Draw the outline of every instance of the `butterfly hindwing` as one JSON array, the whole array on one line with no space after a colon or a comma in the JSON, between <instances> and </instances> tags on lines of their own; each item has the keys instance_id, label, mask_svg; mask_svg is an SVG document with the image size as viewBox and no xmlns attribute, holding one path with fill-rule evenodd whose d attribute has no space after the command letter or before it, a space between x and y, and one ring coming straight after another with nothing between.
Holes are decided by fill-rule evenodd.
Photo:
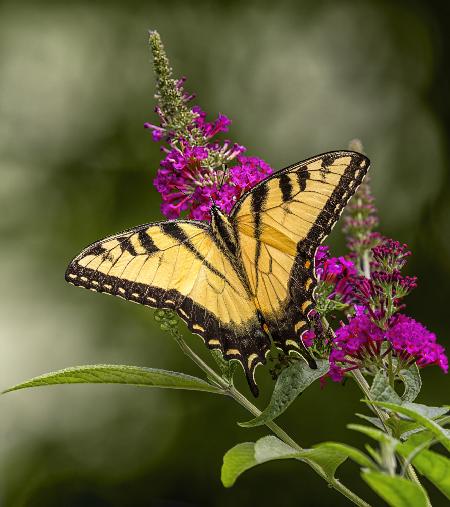
<instances>
[{"instance_id":1,"label":"butterfly hindwing","mask_svg":"<svg viewBox=\"0 0 450 507\"><path fill-rule=\"evenodd\" d=\"M369 167L369 160L363 155L352 152L340 151L318 156L282 170L258 184L238 201L230 215L237 235L242 261L258 306L276 344L286 352L301 350L300 336L310 327L308 315L314 307L314 290L316 286L314 267L314 258L317 247L330 232L348 201L362 181Z\"/></svg>"},{"instance_id":2,"label":"butterfly hindwing","mask_svg":"<svg viewBox=\"0 0 450 507\"><path fill-rule=\"evenodd\" d=\"M258 392L253 378L256 366L265 361L265 355L270 346L270 341L266 333L262 331L251 295L227 256L219 246L207 223L177 220L139 226L97 242L83 250L70 264L65 277L70 283L93 290L110 294L151 307L173 309L187 324L190 330L202 337L209 348L220 349L226 359L238 359L242 364L253 392Z\"/></svg>"}]
</instances>

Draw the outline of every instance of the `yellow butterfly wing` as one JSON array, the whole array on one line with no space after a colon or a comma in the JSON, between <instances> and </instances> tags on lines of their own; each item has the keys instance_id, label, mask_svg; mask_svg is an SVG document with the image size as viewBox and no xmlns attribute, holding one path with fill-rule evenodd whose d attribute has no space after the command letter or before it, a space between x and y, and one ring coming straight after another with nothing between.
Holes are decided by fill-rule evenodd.
<instances>
[{"instance_id":1,"label":"yellow butterfly wing","mask_svg":"<svg viewBox=\"0 0 450 507\"><path fill-rule=\"evenodd\" d=\"M316 286L314 267L314 258L317 247L330 232L350 198L354 193L368 170L369 161L365 156L354 152L339 151L317 156L284 169L256 185L237 202L230 215L238 240L240 256L258 309L261 313L277 346L288 352L293 350L298 352L302 349L300 337L310 327L308 315L314 307L314 290Z\"/></svg>"},{"instance_id":2,"label":"yellow butterfly wing","mask_svg":"<svg viewBox=\"0 0 450 507\"><path fill-rule=\"evenodd\" d=\"M237 359L242 363L252 390L256 395L257 389L254 380L254 368L263 361L270 346L268 335L261 329L253 299L240 275L212 233L209 224L201 222L177 220L139 226L96 242L81 252L70 264L66 273L66 280L75 285L110 294L151 307L173 309L187 324L190 330L203 338L210 349L220 349L226 359Z\"/></svg>"}]
</instances>

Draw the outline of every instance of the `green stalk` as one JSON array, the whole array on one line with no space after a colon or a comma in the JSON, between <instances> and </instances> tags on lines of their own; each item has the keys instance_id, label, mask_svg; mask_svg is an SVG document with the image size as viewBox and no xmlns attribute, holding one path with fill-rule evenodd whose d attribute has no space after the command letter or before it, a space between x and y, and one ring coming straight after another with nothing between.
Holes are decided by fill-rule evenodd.
<instances>
[{"instance_id":1,"label":"green stalk","mask_svg":"<svg viewBox=\"0 0 450 507\"><path fill-rule=\"evenodd\" d=\"M392 356L392 351L389 351L388 356L387 354L388 366L388 371L389 383L394 390L394 385L395 381L393 369Z\"/></svg>"},{"instance_id":2,"label":"green stalk","mask_svg":"<svg viewBox=\"0 0 450 507\"><path fill-rule=\"evenodd\" d=\"M406 459L401 456L398 456L400 462L410 480L421 487L425 494L428 507L432 507L427 493L420 481L412 464L408 463ZM352 373L354 379L369 401L373 401L371 395L369 386L362 373L358 370L353 370ZM388 418L387 414L374 405L370 405L376 413L387 433L391 433L388 429L386 422ZM369 255L364 255L368 252L366 250L361 260L364 274L368 278L370 278L370 262ZM392 353L389 351L388 358L388 367L389 381L392 387L394 387L394 378L392 366ZM391 306L391 299L389 296L389 303Z\"/></svg>"},{"instance_id":3,"label":"green stalk","mask_svg":"<svg viewBox=\"0 0 450 507\"><path fill-rule=\"evenodd\" d=\"M370 387L365 378L359 369L356 369L351 372L353 378L357 384L364 394L367 400L373 401L371 395L370 391ZM389 426L388 428L387 423L388 415L377 406L372 404L369 405L381 422L386 433L390 433Z\"/></svg>"},{"instance_id":4,"label":"green stalk","mask_svg":"<svg viewBox=\"0 0 450 507\"><path fill-rule=\"evenodd\" d=\"M201 358L194 352L184 340L181 334L178 330L171 330L171 333L184 353L205 372L209 379L222 388L225 394L229 396L251 413L255 417L260 415L261 411L254 405L238 390L214 370ZM334 489L343 495L356 505L363 507L372 507L352 491L345 486L336 478L329 479L318 464L307 459L301 459L306 463ZM265 424L278 438L288 445L298 450L304 449L298 444L279 426L275 422L271 421Z\"/></svg>"},{"instance_id":5,"label":"green stalk","mask_svg":"<svg viewBox=\"0 0 450 507\"><path fill-rule=\"evenodd\" d=\"M370 279L370 267L369 250L364 250L364 252L362 258L362 270L365 277L366 278Z\"/></svg>"}]
</instances>

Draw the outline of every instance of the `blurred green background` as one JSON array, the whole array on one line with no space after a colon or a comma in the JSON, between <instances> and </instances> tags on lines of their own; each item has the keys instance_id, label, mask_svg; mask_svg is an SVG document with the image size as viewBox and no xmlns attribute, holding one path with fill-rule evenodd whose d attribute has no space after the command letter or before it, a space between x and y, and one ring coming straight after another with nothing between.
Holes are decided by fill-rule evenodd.
<instances>
[{"instance_id":1,"label":"blurred green background","mask_svg":"<svg viewBox=\"0 0 450 507\"><path fill-rule=\"evenodd\" d=\"M4 388L40 373L72 365L91 363L137 364L197 373L172 340L157 329L150 309L68 286L63 277L67 262L89 242L137 224L160 219L159 198L151 183L161 155L142 123L154 120L154 82L147 43L147 29L159 29L177 76L188 75L187 90L197 92L197 102L212 116L222 111L234 120L229 136L277 168L325 151L347 147L348 140L360 136L372 161L372 179L384 233L409 244L414 252L408 271L419 276L420 286L409 299L409 313L435 331L443 344L448 344L448 292L450 285L449 156L450 144L448 7L428 2L339 1L305 0L294 2L90 2L81 0L65 3L46 1L0 3L0 301L1 329L0 386ZM264 436L264 429L242 429L235 424L250 417L229 400L207 394L108 386L65 386L17 392L0 399L0 503L9 507L142 506L239 506L256 505L347 506L345 499L332 491L306 466L296 462L275 462L246 473L231 490L220 486L220 469L223 453L236 443ZM364 439L344 428L362 408L361 394L350 384L311 387L279 421L304 446L330 439L362 445ZM448 379L435 367L423 372L425 385L421 399L431 404L448 403ZM355 465L344 464L340 476L375 505L381 505L360 480ZM328 241L336 253L345 251L338 227ZM261 367L257 377L269 392L271 380ZM189 337L192 345L206 357L197 337ZM436 506L444 501L432 490ZM248 393L240 375L238 384ZM263 407L268 395L257 401Z\"/></svg>"}]
</instances>

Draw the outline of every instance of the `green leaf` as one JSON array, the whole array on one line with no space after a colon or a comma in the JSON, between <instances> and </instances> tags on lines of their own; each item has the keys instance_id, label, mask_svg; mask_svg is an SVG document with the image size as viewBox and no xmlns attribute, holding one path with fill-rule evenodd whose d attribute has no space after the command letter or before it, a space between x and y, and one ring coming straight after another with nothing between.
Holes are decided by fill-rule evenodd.
<instances>
[{"instance_id":1,"label":"green leaf","mask_svg":"<svg viewBox=\"0 0 450 507\"><path fill-rule=\"evenodd\" d=\"M291 447L274 436L268 436L262 438L255 443L255 458L257 463L261 463L276 459L289 459L293 458L308 462L313 462L320 466L327 477L333 478L335 472L339 465L343 463L347 458L347 454L338 449L324 448L320 444L310 449L306 449L298 450Z\"/></svg>"},{"instance_id":2,"label":"green leaf","mask_svg":"<svg viewBox=\"0 0 450 507\"><path fill-rule=\"evenodd\" d=\"M383 459L380 453L369 445L370 444L365 444L365 448L368 453L372 458L374 462L380 465L383 461Z\"/></svg>"},{"instance_id":3,"label":"green leaf","mask_svg":"<svg viewBox=\"0 0 450 507\"><path fill-rule=\"evenodd\" d=\"M394 435L404 440L411 434L415 432L422 431L423 427L415 421L403 419L400 419L397 414L391 414L387 421L387 425L392 429Z\"/></svg>"},{"instance_id":4,"label":"green leaf","mask_svg":"<svg viewBox=\"0 0 450 507\"><path fill-rule=\"evenodd\" d=\"M379 472L371 471L364 471L361 476L371 488L392 507L427 507L427 501L426 495L422 488L416 484L408 480L401 477L387 475Z\"/></svg>"},{"instance_id":5,"label":"green leaf","mask_svg":"<svg viewBox=\"0 0 450 507\"><path fill-rule=\"evenodd\" d=\"M383 424L380 420L379 418L375 417L368 416L363 414L356 413L355 415L360 418L365 420L369 422L379 429L383 430L384 429Z\"/></svg>"},{"instance_id":6,"label":"green leaf","mask_svg":"<svg viewBox=\"0 0 450 507\"><path fill-rule=\"evenodd\" d=\"M222 483L226 487L231 487L239 476L245 471L255 466L272 460L293 458L297 457L297 450L289 446L274 436L266 436L259 440L255 443L251 442L242 443L237 445L231 449L224 455L221 476Z\"/></svg>"},{"instance_id":7,"label":"green leaf","mask_svg":"<svg viewBox=\"0 0 450 507\"><path fill-rule=\"evenodd\" d=\"M298 456L299 451L278 439L277 437L271 435L259 439L255 444L255 458L258 464L277 459L286 459Z\"/></svg>"},{"instance_id":8,"label":"green leaf","mask_svg":"<svg viewBox=\"0 0 450 507\"><path fill-rule=\"evenodd\" d=\"M393 429L395 436L399 436L403 440L407 440L410 436L420 432L424 431L424 428L418 423L409 419L401 419L397 416L391 416L387 422L389 426ZM441 426L445 426L449 422L450 418L448 415L443 417L439 417L433 420Z\"/></svg>"},{"instance_id":9,"label":"green leaf","mask_svg":"<svg viewBox=\"0 0 450 507\"><path fill-rule=\"evenodd\" d=\"M237 445L228 451L224 456L221 477L222 482L225 487L231 487L239 476L245 471L255 466L269 461L283 459L296 459L310 464L314 463L320 467L325 475L331 480L338 466L346 460L348 453L340 449L334 448L327 448L321 444L311 449L306 449L298 450L286 444L274 436L267 436L262 438L255 443L246 442Z\"/></svg>"},{"instance_id":10,"label":"green leaf","mask_svg":"<svg viewBox=\"0 0 450 507\"><path fill-rule=\"evenodd\" d=\"M213 393L222 394L222 391L218 388L201 379L181 373L157 369L136 366L114 365L87 365L63 369L55 372L45 374L34 378L7 389L4 393L26 388L51 385L86 383L93 384L123 384L141 386L167 388L193 390L204 391Z\"/></svg>"},{"instance_id":11,"label":"green leaf","mask_svg":"<svg viewBox=\"0 0 450 507\"><path fill-rule=\"evenodd\" d=\"M408 430L404 430L400 435L400 440L405 441L418 434L422 435L424 434L431 435L431 438L433 438L431 433L423 428L424 427L413 421L402 421L402 423L409 423L410 425ZM408 426L402 424L401 428L408 428ZM435 421L438 422L440 425L439 421Z\"/></svg>"},{"instance_id":12,"label":"green leaf","mask_svg":"<svg viewBox=\"0 0 450 507\"><path fill-rule=\"evenodd\" d=\"M329 479L333 479L337 468L345 461L349 455L348 452L341 448L333 447L327 447L322 444L318 444L311 449L306 449L298 453L300 458L314 462L320 466L325 474Z\"/></svg>"},{"instance_id":13,"label":"green leaf","mask_svg":"<svg viewBox=\"0 0 450 507\"><path fill-rule=\"evenodd\" d=\"M371 403L407 416L419 423L425 428L431 431L435 436L438 441L442 443L446 449L450 451L450 442L449 431L442 427L434 421L422 414L424 405L419 405L410 403L406 403L402 405L392 403L375 401L363 400L367 403ZM419 409L416 407L422 407Z\"/></svg>"},{"instance_id":14,"label":"green leaf","mask_svg":"<svg viewBox=\"0 0 450 507\"><path fill-rule=\"evenodd\" d=\"M415 434L423 431L424 429L421 425L412 421L410 423L411 425L409 430L405 431L400 434L400 439L402 440L406 440ZM408 421L403 421L406 422Z\"/></svg>"},{"instance_id":15,"label":"green leaf","mask_svg":"<svg viewBox=\"0 0 450 507\"><path fill-rule=\"evenodd\" d=\"M409 453L418 447L426 444L430 445L434 442L435 443L434 435L428 430L421 429L420 432L414 434L409 436L406 442L400 443L398 445L399 448L403 449Z\"/></svg>"},{"instance_id":16,"label":"green leaf","mask_svg":"<svg viewBox=\"0 0 450 507\"><path fill-rule=\"evenodd\" d=\"M422 415L430 419L435 419L444 415L448 412L448 407L434 407L421 404L412 403L408 402L403 402L402 406L409 408Z\"/></svg>"},{"instance_id":17,"label":"green leaf","mask_svg":"<svg viewBox=\"0 0 450 507\"><path fill-rule=\"evenodd\" d=\"M450 416L445 416L436 420L436 422L440 425L444 427L450 423Z\"/></svg>"},{"instance_id":18,"label":"green leaf","mask_svg":"<svg viewBox=\"0 0 450 507\"><path fill-rule=\"evenodd\" d=\"M424 448L414 456L415 451L432 439L431 433L427 431L412 436L407 442L400 444L395 448L397 452L407 459L413 456L412 463L416 469L436 486L446 497L450 499L450 460L442 455Z\"/></svg>"},{"instance_id":19,"label":"green leaf","mask_svg":"<svg viewBox=\"0 0 450 507\"><path fill-rule=\"evenodd\" d=\"M237 445L226 452L223 459L223 463L221 471L221 480L224 487L229 487L233 486L237 478L245 471L258 464L255 459L254 446L254 442L246 442Z\"/></svg>"},{"instance_id":20,"label":"green leaf","mask_svg":"<svg viewBox=\"0 0 450 507\"><path fill-rule=\"evenodd\" d=\"M319 444L314 448L324 448L330 451L333 450L337 452L342 456L346 455L348 457L361 466L367 468L376 470L377 468L373 461L369 458L360 450L349 445L336 442L325 442L321 444Z\"/></svg>"},{"instance_id":21,"label":"green leaf","mask_svg":"<svg viewBox=\"0 0 450 507\"><path fill-rule=\"evenodd\" d=\"M371 385L370 390L371 398L378 401L386 401L401 404L402 400L400 397L391 386L387 377L384 372L385 371L380 370L376 375Z\"/></svg>"},{"instance_id":22,"label":"green leaf","mask_svg":"<svg viewBox=\"0 0 450 507\"><path fill-rule=\"evenodd\" d=\"M412 461L412 463L418 471L434 484L449 500L450 498L450 460L447 458L435 452L428 450L422 450Z\"/></svg>"},{"instance_id":23,"label":"green leaf","mask_svg":"<svg viewBox=\"0 0 450 507\"><path fill-rule=\"evenodd\" d=\"M413 456L412 463L422 475L424 475L440 489L446 496L450 498L450 460L441 455L423 448L416 456ZM402 443L383 432L376 429L365 426L357 425L348 425L349 428L356 430L369 436L382 443L395 444L395 450L404 457L408 459L416 449L425 444L433 439L433 434L429 431L423 431L411 437L406 443Z\"/></svg>"},{"instance_id":24,"label":"green leaf","mask_svg":"<svg viewBox=\"0 0 450 507\"><path fill-rule=\"evenodd\" d=\"M311 369L304 360L298 360L282 371L277 380L270 402L264 411L257 417L247 422L237 423L243 427L251 427L263 425L281 415L297 397L300 394L310 385L315 381L327 373L329 369L329 361L322 359L317 361L317 369Z\"/></svg>"},{"instance_id":25,"label":"green leaf","mask_svg":"<svg viewBox=\"0 0 450 507\"><path fill-rule=\"evenodd\" d=\"M422 386L422 382L418 366L415 363L407 369L402 369L398 374L404 385L404 391L401 397L404 402L413 402L416 398L420 392Z\"/></svg>"},{"instance_id":26,"label":"green leaf","mask_svg":"<svg viewBox=\"0 0 450 507\"><path fill-rule=\"evenodd\" d=\"M350 429L357 431L366 435L381 443L392 444L396 444L400 442L393 437L382 431L378 429L362 425L354 424L350 424L346 426Z\"/></svg>"}]
</instances>

